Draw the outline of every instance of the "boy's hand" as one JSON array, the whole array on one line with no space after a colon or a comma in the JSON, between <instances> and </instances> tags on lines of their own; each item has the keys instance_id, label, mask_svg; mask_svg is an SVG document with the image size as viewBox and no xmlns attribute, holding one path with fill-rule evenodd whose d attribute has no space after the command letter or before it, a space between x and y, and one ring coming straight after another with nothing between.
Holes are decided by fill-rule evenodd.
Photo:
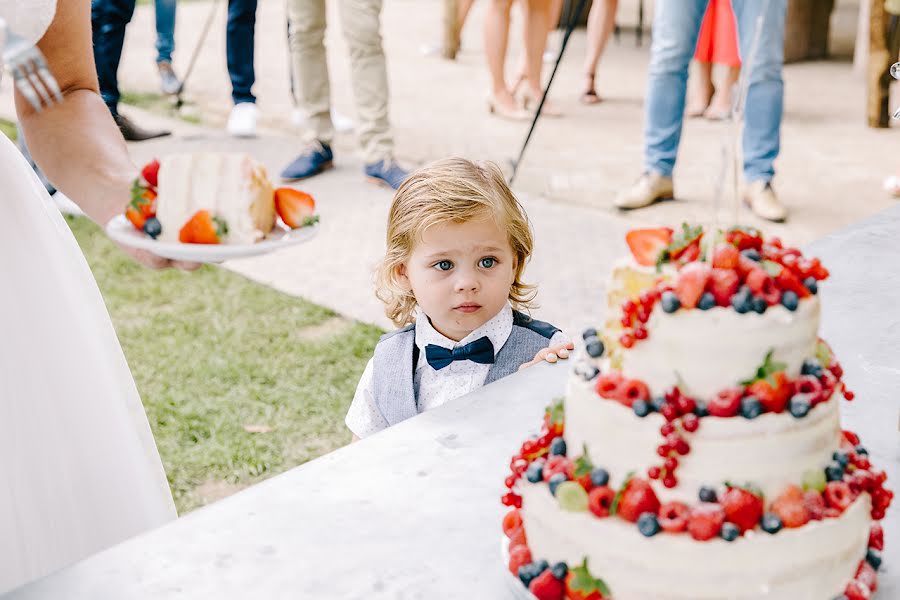
<instances>
[{"instance_id":1,"label":"boy's hand","mask_svg":"<svg viewBox=\"0 0 900 600\"><path fill-rule=\"evenodd\" d=\"M565 359L569 357L569 351L574 349L574 345L571 341L566 343L552 346L543 349L538 352L532 361L523 364L518 368L521 370L544 361L551 363L555 363L559 359Z\"/></svg>"}]
</instances>

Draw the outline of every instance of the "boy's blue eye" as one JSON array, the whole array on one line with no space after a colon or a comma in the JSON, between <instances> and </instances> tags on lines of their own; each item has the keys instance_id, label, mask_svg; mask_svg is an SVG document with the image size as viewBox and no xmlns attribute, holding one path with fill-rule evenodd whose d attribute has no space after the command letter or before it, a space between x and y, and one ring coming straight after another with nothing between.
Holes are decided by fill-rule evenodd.
<instances>
[{"instance_id":1,"label":"boy's blue eye","mask_svg":"<svg viewBox=\"0 0 900 600\"><path fill-rule=\"evenodd\" d=\"M488 269L494 266L496 259L490 257L487 257L480 259L479 264L480 267Z\"/></svg>"},{"instance_id":2,"label":"boy's blue eye","mask_svg":"<svg viewBox=\"0 0 900 600\"><path fill-rule=\"evenodd\" d=\"M447 260L443 260L436 263L432 266L442 271L446 271L450 270L453 266L452 261Z\"/></svg>"}]
</instances>

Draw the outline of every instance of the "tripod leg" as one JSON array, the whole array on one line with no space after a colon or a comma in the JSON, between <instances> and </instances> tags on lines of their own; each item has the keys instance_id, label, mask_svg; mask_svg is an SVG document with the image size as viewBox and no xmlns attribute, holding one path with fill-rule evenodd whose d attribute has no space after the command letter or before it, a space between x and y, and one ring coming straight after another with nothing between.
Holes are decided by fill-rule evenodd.
<instances>
[{"instance_id":1,"label":"tripod leg","mask_svg":"<svg viewBox=\"0 0 900 600\"><path fill-rule=\"evenodd\" d=\"M528 144L534 131L554 78L567 46L568 41L588 0L579 0L577 8L570 13L566 29L555 64L544 90L528 132L517 158L514 162L509 181L510 186L513 184L520 164Z\"/></svg>"}]
</instances>

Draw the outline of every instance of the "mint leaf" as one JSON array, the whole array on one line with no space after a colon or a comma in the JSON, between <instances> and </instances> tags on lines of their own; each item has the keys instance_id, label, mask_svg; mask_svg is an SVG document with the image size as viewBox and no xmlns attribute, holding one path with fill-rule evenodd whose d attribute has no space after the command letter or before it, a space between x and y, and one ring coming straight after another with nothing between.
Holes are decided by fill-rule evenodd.
<instances>
[{"instance_id":1,"label":"mint leaf","mask_svg":"<svg viewBox=\"0 0 900 600\"><path fill-rule=\"evenodd\" d=\"M552 404L548 407L548 411L550 418L550 423L564 423L564 403L563 398L556 398Z\"/></svg>"},{"instance_id":2,"label":"mint leaf","mask_svg":"<svg viewBox=\"0 0 900 600\"><path fill-rule=\"evenodd\" d=\"M589 475L593 469L593 465L589 457L586 444L583 444L583 454L574 462L574 476L577 478L585 475Z\"/></svg>"},{"instance_id":3,"label":"mint leaf","mask_svg":"<svg viewBox=\"0 0 900 600\"><path fill-rule=\"evenodd\" d=\"M765 380L774 387L778 383L771 377L776 373L785 371L787 367L786 363L772 361L774 349L770 349L765 358L763 363L757 370L755 376L749 379L740 382L742 386L747 386L751 385L757 381Z\"/></svg>"},{"instance_id":4,"label":"mint leaf","mask_svg":"<svg viewBox=\"0 0 900 600\"><path fill-rule=\"evenodd\" d=\"M586 596L598 590L605 598L611 596L611 592L603 580L592 576L588 568L587 559L586 557L581 565L570 570L573 575L573 577L568 586L573 590Z\"/></svg>"}]
</instances>

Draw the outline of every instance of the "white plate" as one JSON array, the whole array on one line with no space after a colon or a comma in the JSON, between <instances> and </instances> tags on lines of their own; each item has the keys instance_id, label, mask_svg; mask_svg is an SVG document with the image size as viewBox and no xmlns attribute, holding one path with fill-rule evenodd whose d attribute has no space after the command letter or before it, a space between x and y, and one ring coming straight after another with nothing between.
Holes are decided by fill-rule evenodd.
<instances>
[{"instance_id":1,"label":"white plate","mask_svg":"<svg viewBox=\"0 0 900 600\"><path fill-rule=\"evenodd\" d=\"M105 228L109 237L120 244L134 248L148 251L158 256L174 260L207 263L220 263L224 261L261 255L308 241L318 232L319 224L292 230L279 222L266 238L254 244L233 245L225 244L187 244L179 242L170 242L155 240L144 233L137 230L123 214L111 219Z\"/></svg>"},{"instance_id":2,"label":"white plate","mask_svg":"<svg viewBox=\"0 0 900 600\"><path fill-rule=\"evenodd\" d=\"M537 598L524 586L519 578L510 573L508 566L509 564L509 538L502 534L501 543L501 551L502 565L505 576L505 579L512 594L512 597L518 600L537 600Z\"/></svg>"}]
</instances>

